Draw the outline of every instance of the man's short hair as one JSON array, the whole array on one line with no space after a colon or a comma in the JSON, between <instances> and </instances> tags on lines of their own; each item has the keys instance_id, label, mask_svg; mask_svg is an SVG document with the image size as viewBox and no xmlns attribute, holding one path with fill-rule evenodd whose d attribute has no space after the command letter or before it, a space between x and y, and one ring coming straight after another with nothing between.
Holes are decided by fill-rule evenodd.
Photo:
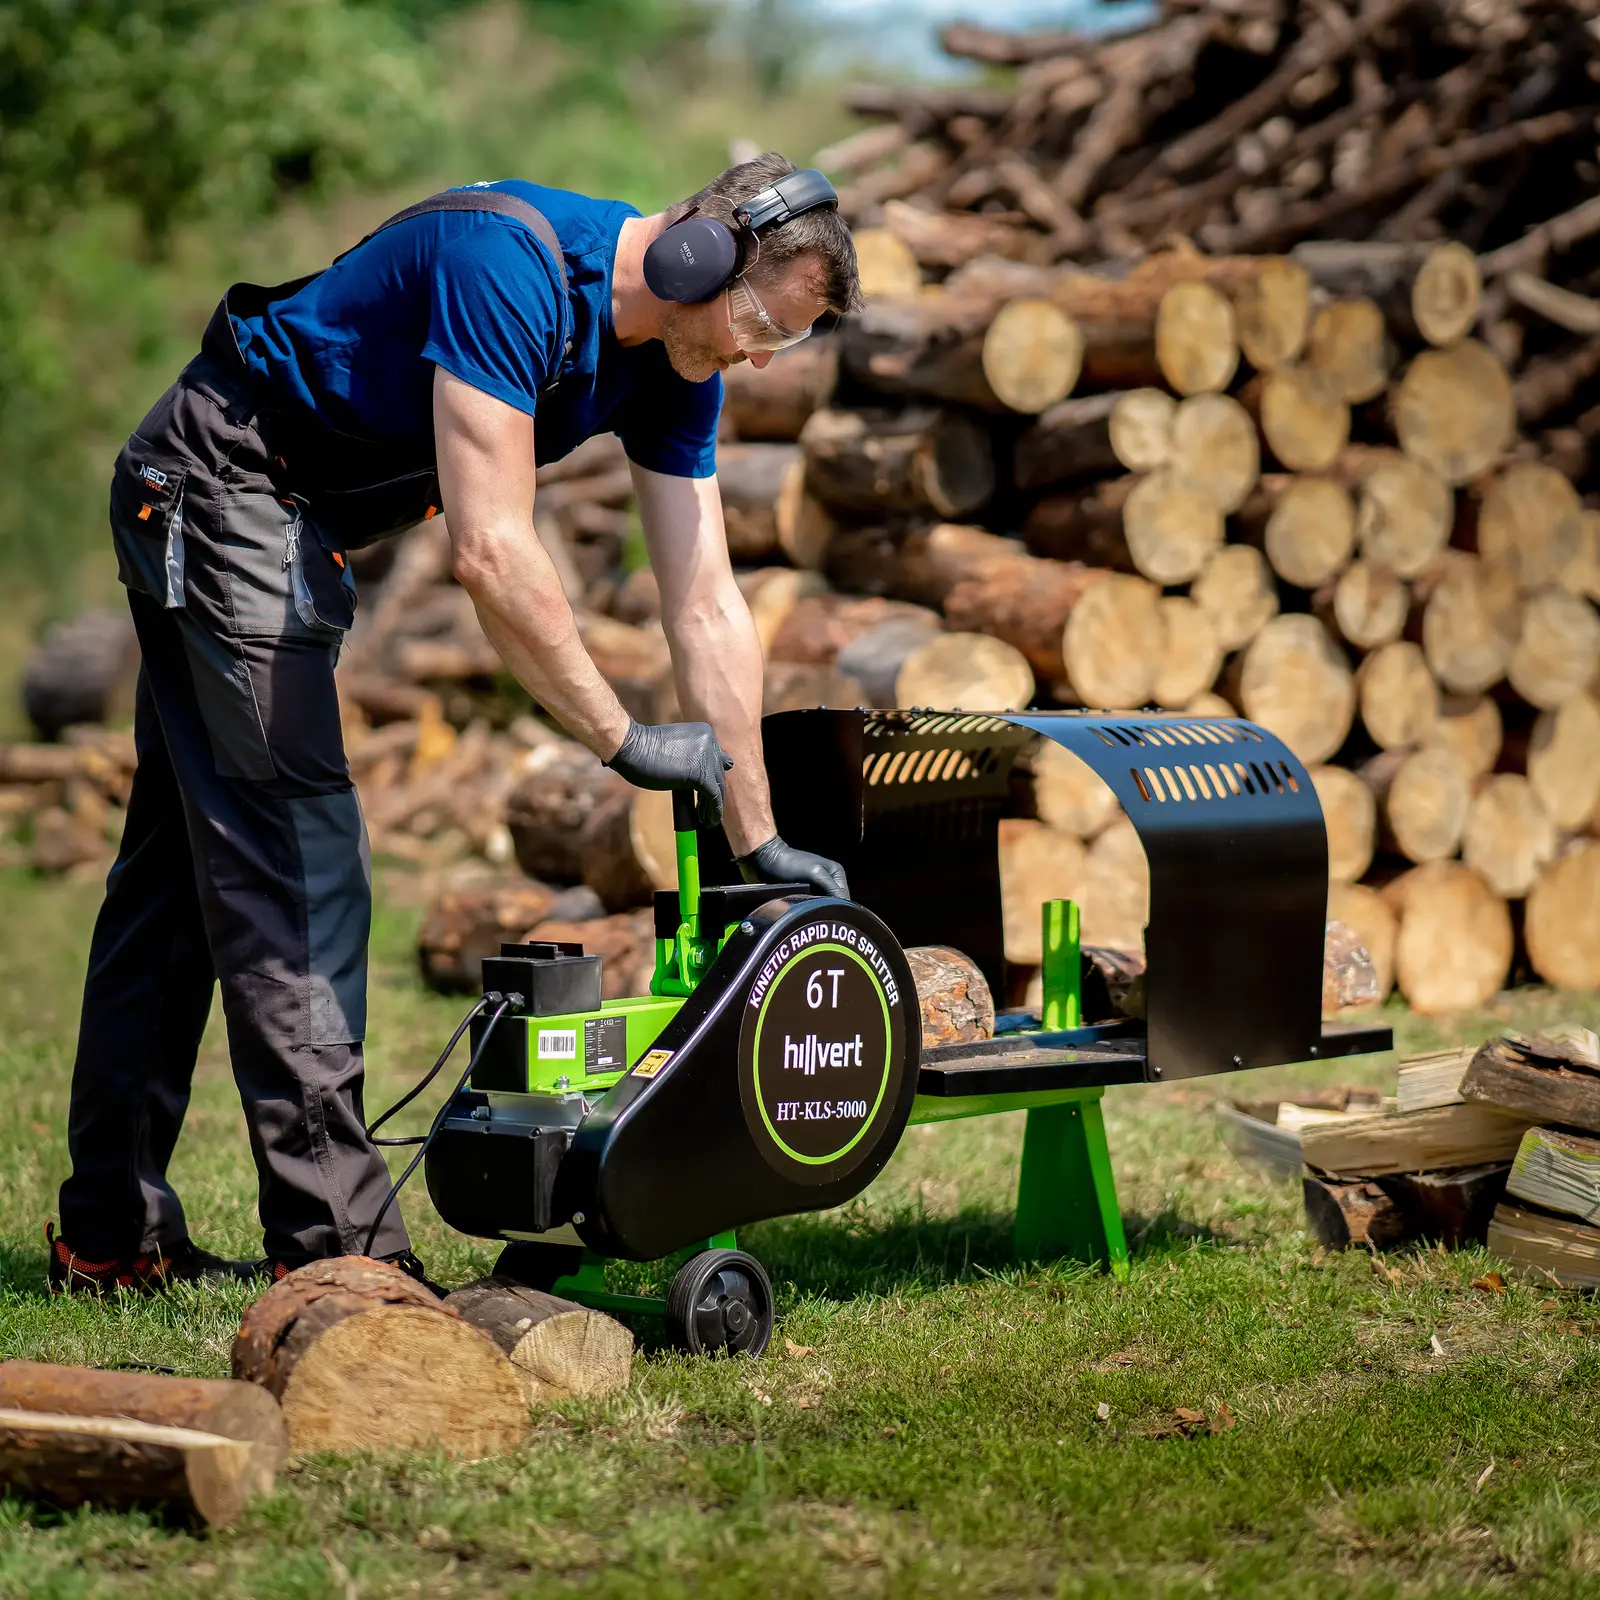
<instances>
[{"instance_id":1,"label":"man's short hair","mask_svg":"<svg viewBox=\"0 0 1600 1600\"><path fill-rule=\"evenodd\" d=\"M807 256L815 258L818 270L817 288L831 311L842 314L863 308L854 243L847 225L834 208L810 210L778 226L765 228L759 234L759 255L750 273L756 283L773 282L792 261ZM774 151L730 167L694 195L667 208L665 220L668 226L720 199L735 208L781 178L797 170L793 163ZM710 206L714 215L722 207Z\"/></svg>"}]
</instances>

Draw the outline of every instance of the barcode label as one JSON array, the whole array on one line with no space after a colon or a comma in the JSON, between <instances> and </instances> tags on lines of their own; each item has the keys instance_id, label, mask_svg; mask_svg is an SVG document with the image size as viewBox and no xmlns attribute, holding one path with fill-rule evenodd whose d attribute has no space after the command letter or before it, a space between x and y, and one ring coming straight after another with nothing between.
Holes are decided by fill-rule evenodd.
<instances>
[{"instance_id":1,"label":"barcode label","mask_svg":"<svg viewBox=\"0 0 1600 1600\"><path fill-rule=\"evenodd\" d=\"M540 1029L538 1035L537 1054L539 1059L575 1060L577 1052L576 1029Z\"/></svg>"}]
</instances>

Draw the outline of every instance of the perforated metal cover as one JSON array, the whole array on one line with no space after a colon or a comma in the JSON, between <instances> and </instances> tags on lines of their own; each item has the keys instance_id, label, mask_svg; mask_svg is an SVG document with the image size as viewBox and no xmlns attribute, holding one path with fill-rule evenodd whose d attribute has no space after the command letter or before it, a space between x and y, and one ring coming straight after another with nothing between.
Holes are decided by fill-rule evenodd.
<instances>
[{"instance_id":1,"label":"perforated metal cover","mask_svg":"<svg viewBox=\"0 0 1600 1600\"><path fill-rule=\"evenodd\" d=\"M1012 764L1036 735L1069 748L1107 781L1141 837L1151 869L1151 908L1146 940L1150 1076L1175 1078L1313 1058L1319 1050L1321 958L1326 900L1327 847L1320 805L1304 767L1274 735L1244 720L1033 712L995 714L821 710L782 713L765 719L766 754L779 830L789 842L829 854L845 863L854 896L880 914L905 944L948 944L968 952L1001 992L1005 977L998 863L998 821L1009 809Z\"/></svg>"}]
</instances>

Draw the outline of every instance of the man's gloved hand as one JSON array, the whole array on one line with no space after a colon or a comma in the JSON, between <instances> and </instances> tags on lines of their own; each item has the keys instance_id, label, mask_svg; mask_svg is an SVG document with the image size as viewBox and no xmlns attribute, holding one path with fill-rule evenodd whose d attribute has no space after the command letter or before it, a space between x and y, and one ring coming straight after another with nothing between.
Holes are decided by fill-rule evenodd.
<instances>
[{"instance_id":1,"label":"man's gloved hand","mask_svg":"<svg viewBox=\"0 0 1600 1600\"><path fill-rule=\"evenodd\" d=\"M643 725L632 721L620 747L606 765L637 787L654 790L692 789L696 792L698 825L705 830L721 826L725 796L725 772L733 767L733 761L722 751L711 725L702 722Z\"/></svg>"},{"instance_id":2,"label":"man's gloved hand","mask_svg":"<svg viewBox=\"0 0 1600 1600\"><path fill-rule=\"evenodd\" d=\"M804 882L826 895L842 898L850 897L845 871L839 863L816 854L789 846L779 836L775 836L737 861L746 882L787 883Z\"/></svg>"}]
</instances>

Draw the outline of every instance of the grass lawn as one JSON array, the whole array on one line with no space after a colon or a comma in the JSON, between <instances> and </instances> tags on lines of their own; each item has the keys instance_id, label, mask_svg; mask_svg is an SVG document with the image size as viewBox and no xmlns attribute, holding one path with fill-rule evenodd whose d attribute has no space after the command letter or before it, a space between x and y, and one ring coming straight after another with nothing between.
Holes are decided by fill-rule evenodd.
<instances>
[{"instance_id":1,"label":"grass lawn","mask_svg":"<svg viewBox=\"0 0 1600 1600\"><path fill-rule=\"evenodd\" d=\"M741 1237L769 1267L781 1302L774 1353L758 1362L694 1361L648 1345L626 1395L544 1412L522 1455L458 1466L427 1457L311 1460L227 1532L200 1536L147 1515L71 1514L0 1497L0 1597L247 1596L286 1600L404 1595L1354 1595L1600 1595L1600 1311L1590 1298L1515 1284L1503 1295L1470 1287L1492 1263L1481 1253L1324 1254L1304 1234L1298 1190L1241 1168L1221 1145L1206 1107L1219 1083L1110 1091L1107 1117L1134 1262L1126 1282L1065 1266L1018 1267L1009 1256L1010 1207L1023 1128L1018 1116L914 1129L875 1188L844 1211L765 1224ZM98 885L43 884L0 874L0 1355L222 1375L245 1294L185 1293L157 1301L56 1302L45 1295L42 1231L66 1165L64 1127L79 987ZM236 1255L257 1253L252 1169L220 1034L209 1035L175 1172L198 1242ZM409 953L415 916L390 892L374 940L371 1104L382 1104L429 1061L463 1006L422 992ZM445 1231L417 1185L406 1207L418 1249L437 1276L452 1284L488 1267L494 1250ZM1462 1019L1461 1034L1485 1037L1509 1021L1600 1018L1597 999L1528 994L1503 1013ZM1225 1403L1234 1426L1186 1439L1165 1427L1179 1406L1216 1414ZM1395 1011L1403 1048L1425 1048L1438 1032ZM1279 1073L1253 1075L1252 1095L1282 1083Z\"/></svg>"}]
</instances>

